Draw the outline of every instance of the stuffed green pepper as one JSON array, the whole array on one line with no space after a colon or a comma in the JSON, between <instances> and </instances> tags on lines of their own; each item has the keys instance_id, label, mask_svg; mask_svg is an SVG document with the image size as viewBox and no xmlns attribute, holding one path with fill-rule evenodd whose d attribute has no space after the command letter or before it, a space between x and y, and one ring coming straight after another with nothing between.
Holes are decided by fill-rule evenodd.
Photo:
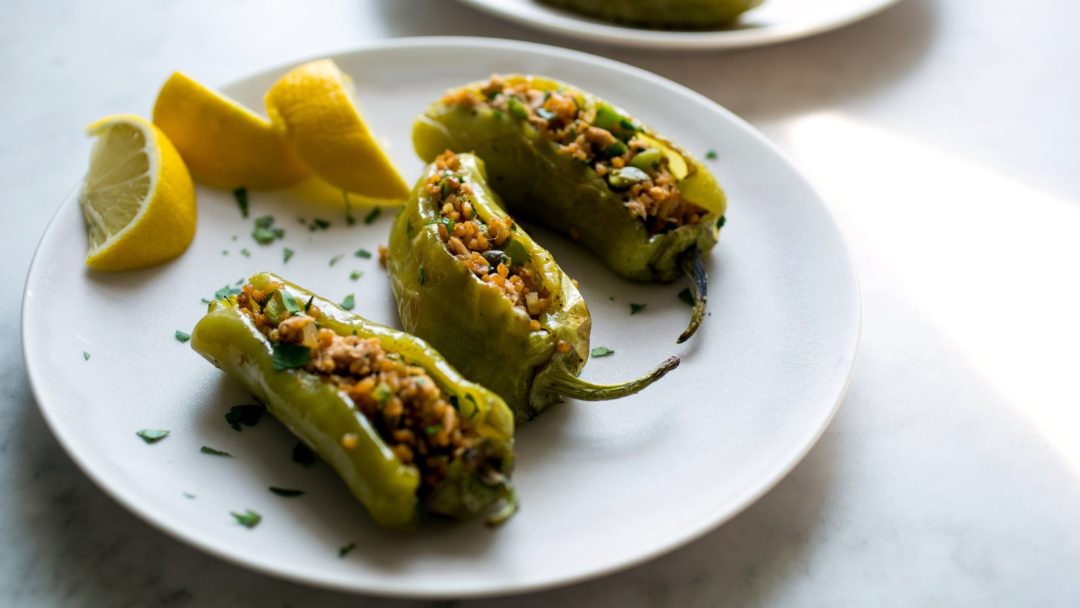
<instances>
[{"instance_id":1,"label":"stuffed green pepper","mask_svg":"<svg viewBox=\"0 0 1080 608\"><path fill-rule=\"evenodd\" d=\"M372 323L274 275L265 273L253 275L240 294L212 302L191 335L192 348L264 402L270 412L333 468L378 524L393 527L411 527L423 511L462 519L495 510L488 523L500 523L516 510L516 498L508 477L513 466L513 416L504 401L494 393L465 379L428 344L405 333Z\"/></svg>"},{"instance_id":2,"label":"stuffed green pepper","mask_svg":"<svg viewBox=\"0 0 1080 608\"><path fill-rule=\"evenodd\" d=\"M579 89L543 77L512 75L475 83L450 91L414 122L413 139L417 153L428 162L445 149L474 153L485 161L493 186L512 211L545 224L578 240L597 254L617 273L632 280L668 282L687 275L695 302L690 324L678 340L688 340L703 320L707 295L707 280L703 259L716 244L726 208L725 194L713 175L702 163L617 107Z\"/></svg>"},{"instance_id":3,"label":"stuffed green pepper","mask_svg":"<svg viewBox=\"0 0 1080 608\"><path fill-rule=\"evenodd\" d=\"M666 29L705 29L729 25L745 12L761 4L761 0L540 0L544 3L599 19L649 28Z\"/></svg>"},{"instance_id":4,"label":"stuffed green pepper","mask_svg":"<svg viewBox=\"0 0 1080 608\"><path fill-rule=\"evenodd\" d=\"M404 329L429 341L468 377L504 397L518 421L527 421L566 396L589 401L612 399L640 391L679 364L674 356L642 378L618 385L594 385L577 377L589 356L590 314L574 282L558 266L549 252L539 246L509 216L487 184L483 162L473 155L445 152L426 168L392 228L386 265Z\"/></svg>"}]
</instances>

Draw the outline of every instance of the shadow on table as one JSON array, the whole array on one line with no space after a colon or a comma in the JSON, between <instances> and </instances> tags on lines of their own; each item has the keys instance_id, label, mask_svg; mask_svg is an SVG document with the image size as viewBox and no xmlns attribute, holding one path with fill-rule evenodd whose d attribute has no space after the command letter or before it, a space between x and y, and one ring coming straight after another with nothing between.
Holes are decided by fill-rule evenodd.
<instances>
[{"instance_id":1,"label":"shadow on table","mask_svg":"<svg viewBox=\"0 0 1080 608\"><path fill-rule=\"evenodd\" d=\"M766 121L827 108L846 101L876 94L904 77L924 57L933 40L937 10L932 0L909 0L861 22L831 32L783 44L736 51L677 52L596 45L578 39L556 36L510 23L446 0L382 1L378 6L396 36L469 35L517 39L577 49L629 63L679 82L706 95L749 121Z\"/></svg>"}]
</instances>

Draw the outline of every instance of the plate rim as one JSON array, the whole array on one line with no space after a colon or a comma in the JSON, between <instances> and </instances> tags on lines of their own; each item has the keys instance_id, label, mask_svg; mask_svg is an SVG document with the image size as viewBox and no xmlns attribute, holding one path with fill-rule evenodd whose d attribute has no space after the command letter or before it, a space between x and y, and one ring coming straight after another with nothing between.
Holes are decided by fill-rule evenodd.
<instances>
[{"instance_id":1,"label":"plate rim","mask_svg":"<svg viewBox=\"0 0 1080 608\"><path fill-rule=\"evenodd\" d=\"M651 30L619 25L570 14L560 15L558 9L542 7L553 12L554 21L537 21L513 9L505 9L506 5L492 0L458 0L464 4L478 11L534 29L606 45L630 48L691 51L744 49L777 44L814 36L845 27L861 21L898 4L902 0L879 0L878 4L869 6L838 19L800 27L780 25L754 30L679 31Z\"/></svg>"},{"instance_id":2,"label":"plate rim","mask_svg":"<svg viewBox=\"0 0 1080 608\"><path fill-rule=\"evenodd\" d=\"M44 405L41 397L46 375L31 362L27 349L30 321L28 311L33 303L30 283L40 262L43 245L61 214L77 201L81 180L56 208L41 234L26 274L20 312L21 349L31 391L38 409L56 440L75 464L98 488L140 519L171 537L212 556L261 574L309 586L350 593L412 599L464 599L507 596L564 587L605 576L637 566L678 549L710 533L740 514L771 490L797 466L817 443L837 413L850 385L858 356L862 330L862 296L859 275L847 241L834 216L822 197L786 154L759 131L726 108L690 88L647 70L593 54L546 44L487 37L457 36L416 36L372 41L338 50L302 57L270 66L229 81L225 86L236 86L317 58L338 58L348 55L399 48L408 49L447 47L517 50L587 63L603 68L632 73L647 80L658 81L682 94L710 106L787 164L809 192L832 228L852 283L851 304L854 315L851 341L843 354L844 378L827 414L809 437L782 466L777 467L751 490L747 492L723 515L694 522L645 550L626 557L620 557L570 575L544 577L532 581L454 590L430 587L406 589L394 584L350 584L334 579L314 577L258 561L230 549L233 543L216 541L190 531L188 525L139 501L107 482L105 473L94 467L56 420L60 413Z\"/></svg>"}]
</instances>

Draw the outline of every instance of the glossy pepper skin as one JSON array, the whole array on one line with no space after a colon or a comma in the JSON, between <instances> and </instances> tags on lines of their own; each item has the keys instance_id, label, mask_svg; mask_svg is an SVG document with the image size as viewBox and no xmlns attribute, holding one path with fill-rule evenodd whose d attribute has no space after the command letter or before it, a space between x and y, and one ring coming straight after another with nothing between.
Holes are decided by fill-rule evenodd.
<instances>
[{"instance_id":1,"label":"glossy pepper skin","mask_svg":"<svg viewBox=\"0 0 1080 608\"><path fill-rule=\"evenodd\" d=\"M288 290L297 302L310 302L317 308L316 323L341 335L354 334L363 338L376 337L387 352L399 353L409 363L423 367L445 393L456 397L458 411L477 428L484 439L479 445L480 456L502 463L499 471L482 471L459 458L452 462L448 476L425 497L419 497L420 477L416 468L401 463L348 396L317 375L298 369L275 370L273 363L273 345L238 308L234 296L210 303L208 312L192 330L191 347L265 403L269 411L336 471L377 523L390 527L413 527L423 511L464 518L484 512L506 494L506 488L490 479L509 475L513 465L513 416L503 400L492 392L463 378L438 352L420 339L368 321L270 273L252 275L249 282L258 290L275 283ZM348 433L360 438L354 449L345 449L341 438Z\"/></svg>"},{"instance_id":2,"label":"glossy pepper skin","mask_svg":"<svg viewBox=\"0 0 1080 608\"><path fill-rule=\"evenodd\" d=\"M743 13L761 4L761 0L542 0L543 3L580 13L591 17L645 27L679 29L699 29L728 25Z\"/></svg>"},{"instance_id":3,"label":"glossy pepper skin","mask_svg":"<svg viewBox=\"0 0 1080 608\"><path fill-rule=\"evenodd\" d=\"M630 214L621 197L593 167L562 153L529 122L498 109L434 102L413 124L413 142L418 155L427 162L446 149L458 152L472 152L485 161L494 186L511 210L573 237L601 257L610 268L623 277L642 282L668 282L687 274L695 295L694 321L683 339L696 328L704 314L706 282L703 259L716 244L726 208L725 193L705 165L622 110L590 94L566 84L538 76L507 75L501 77L508 86L524 82L531 88L569 93L583 110L602 109L617 125L608 130L624 141L637 134L661 151L678 182L682 198L705 210L704 216L694 225L684 225L651 236L644 221ZM462 86L480 95L483 82Z\"/></svg>"},{"instance_id":4,"label":"glossy pepper skin","mask_svg":"<svg viewBox=\"0 0 1080 608\"><path fill-rule=\"evenodd\" d=\"M438 232L439 202L426 191L425 183L438 171L434 164L426 168L391 229L387 267L403 327L435 345L464 375L501 395L513 411L517 422L527 421L566 396L587 400L611 399L639 391L678 364L674 358L649 375L622 385L595 386L577 378L589 355L590 315L578 290L546 250L539 246L522 228L515 226L507 252L516 251L539 275L551 299L551 306L539 317L540 330L531 330L529 314L515 306L498 290L484 283L448 251ZM460 154L458 174L472 187L474 212L483 221L508 217L498 196L488 186L483 162L472 154ZM570 345L563 353L557 349L560 341Z\"/></svg>"}]
</instances>

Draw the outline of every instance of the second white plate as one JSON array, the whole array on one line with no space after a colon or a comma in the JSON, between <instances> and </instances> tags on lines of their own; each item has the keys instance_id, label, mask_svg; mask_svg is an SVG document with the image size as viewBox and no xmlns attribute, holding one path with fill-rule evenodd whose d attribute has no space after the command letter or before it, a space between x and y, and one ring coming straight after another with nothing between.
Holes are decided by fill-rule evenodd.
<instances>
[{"instance_id":1,"label":"second white plate","mask_svg":"<svg viewBox=\"0 0 1080 608\"><path fill-rule=\"evenodd\" d=\"M859 327L859 299L855 278L840 235L821 201L797 171L754 129L703 97L665 79L622 64L557 48L494 40L438 38L387 41L333 57L354 79L373 131L390 140L392 160L412 179L422 170L409 142L411 120L446 89L497 72L533 72L580 84L618 103L698 155L712 148L719 158L709 162L731 197L729 221L710 261L710 315L697 335L686 345L674 344L690 311L676 296L682 285L639 285L620 280L578 245L541 230L534 235L580 283L593 315L592 345L612 347L616 354L588 362L585 377L607 383L639 374L672 353L683 357L682 366L640 395L609 403L567 402L517 430L518 468L514 476L524 506L501 530L487 530L478 522L432 523L409 535L378 530L326 465L303 468L289 458L295 440L271 419L236 433L222 419L229 406L251 400L239 387L174 337L174 330L188 331L206 310L200 299L257 271L271 270L336 300L354 292L358 314L396 326L395 307L383 269L352 252L385 243L393 212L348 227L340 209L313 208L282 193L250 193L251 217L243 219L230 192L198 187L199 229L190 250L173 262L141 271L108 275L85 270L85 232L75 196L65 202L44 234L27 279L23 311L24 355L35 396L50 427L71 456L96 483L138 515L188 543L226 559L278 576L333 588L401 596L462 597L531 590L576 581L640 562L683 544L729 519L768 490L798 462L821 434L839 403L854 359ZM256 109L283 67L223 87L228 94ZM287 229L283 242L261 247L250 238L254 218L269 214ZM235 524L229 511L260 511L263 523L251 531ZM133 434L141 428L169 429L170 437L147 446ZM269 485L305 490L301 498L282 498L267 491ZM328 218L329 229L312 233L296 219ZM203 444L232 453L232 459L201 454ZM649 304L644 312L630 316L629 302ZM350 542L357 548L342 559L337 550ZM283 246L296 252L285 262Z\"/></svg>"},{"instance_id":2,"label":"second white plate","mask_svg":"<svg viewBox=\"0 0 1080 608\"><path fill-rule=\"evenodd\" d=\"M652 30L632 27L601 21L544 5L536 0L460 0L466 4L489 13L532 27L596 42L621 46L676 49L732 49L774 44L826 32L859 21L896 3L900 0L767 0L759 7L745 14L736 25L724 29L700 31Z\"/></svg>"}]
</instances>

